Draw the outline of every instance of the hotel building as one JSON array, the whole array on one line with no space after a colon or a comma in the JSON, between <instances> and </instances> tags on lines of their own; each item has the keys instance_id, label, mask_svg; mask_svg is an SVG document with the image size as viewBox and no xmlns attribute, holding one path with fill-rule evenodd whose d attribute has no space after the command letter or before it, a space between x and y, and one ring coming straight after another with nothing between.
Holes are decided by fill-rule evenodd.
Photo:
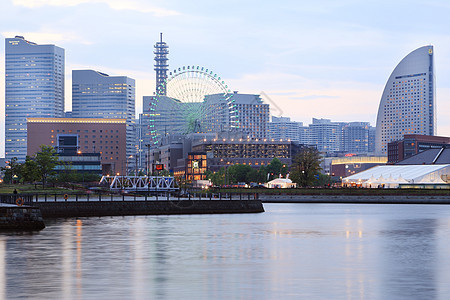
<instances>
[{"instance_id":1,"label":"hotel building","mask_svg":"<svg viewBox=\"0 0 450 300\"><path fill-rule=\"evenodd\" d=\"M435 77L434 68L434 55L433 46L429 45L417 49L410 53L399 63L390 76L387 82L381 98L377 117L375 151L377 155L387 155L388 146L389 142L402 139L405 134L436 135L436 129Z\"/></svg>"}]
</instances>

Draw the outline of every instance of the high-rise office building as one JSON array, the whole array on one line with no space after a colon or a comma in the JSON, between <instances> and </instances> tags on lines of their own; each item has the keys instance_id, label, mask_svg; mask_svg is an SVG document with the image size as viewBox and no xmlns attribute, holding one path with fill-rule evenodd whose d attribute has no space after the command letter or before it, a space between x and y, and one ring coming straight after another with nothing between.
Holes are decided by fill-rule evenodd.
<instances>
[{"instance_id":1,"label":"high-rise office building","mask_svg":"<svg viewBox=\"0 0 450 300\"><path fill-rule=\"evenodd\" d=\"M65 58L64 49L53 45L40 45L26 40L21 36L5 39L5 113L5 155L8 160L16 156L19 161L24 161L27 153L27 117L64 117L64 72Z\"/></svg>"},{"instance_id":2,"label":"high-rise office building","mask_svg":"<svg viewBox=\"0 0 450 300\"><path fill-rule=\"evenodd\" d=\"M95 118L122 119L126 119L126 152L128 157L136 154L136 142L134 126L135 122L135 80L125 76L112 76L91 70L72 70L72 118Z\"/></svg>"},{"instance_id":3,"label":"high-rise office building","mask_svg":"<svg viewBox=\"0 0 450 300\"><path fill-rule=\"evenodd\" d=\"M436 129L435 76L434 69L434 53L433 46L429 45L416 49L405 57L396 67L390 76L384 89L380 103L377 117L375 150L378 155L386 155L388 143L392 141L402 139L405 134L436 135Z\"/></svg>"}]
</instances>

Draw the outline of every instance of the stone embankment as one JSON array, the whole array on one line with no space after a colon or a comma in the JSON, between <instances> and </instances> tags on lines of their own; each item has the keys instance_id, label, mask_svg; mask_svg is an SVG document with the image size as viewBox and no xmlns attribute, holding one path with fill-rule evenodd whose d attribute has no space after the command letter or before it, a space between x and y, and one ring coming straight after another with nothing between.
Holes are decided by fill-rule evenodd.
<instances>
[{"instance_id":1,"label":"stone embankment","mask_svg":"<svg viewBox=\"0 0 450 300\"><path fill-rule=\"evenodd\" d=\"M413 195L368 195L278 195L260 194L258 199L265 203L333 203L366 204L450 204L450 196L442 195L419 195L421 196Z\"/></svg>"},{"instance_id":2,"label":"stone embankment","mask_svg":"<svg viewBox=\"0 0 450 300\"><path fill-rule=\"evenodd\" d=\"M5 204L0 204L0 230L17 230L36 231L44 229L45 225L39 208L28 206L21 206Z\"/></svg>"}]
</instances>

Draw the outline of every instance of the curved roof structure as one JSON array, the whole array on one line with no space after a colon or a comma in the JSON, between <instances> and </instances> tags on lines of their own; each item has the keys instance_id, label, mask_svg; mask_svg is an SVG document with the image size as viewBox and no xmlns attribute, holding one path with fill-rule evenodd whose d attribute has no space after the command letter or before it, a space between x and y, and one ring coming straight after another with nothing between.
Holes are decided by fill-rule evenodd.
<instances>
[{"instance_id":1,"label":"curved roof structure","mask_svg":"<svg viewBox=\"0 0 450 300\"><path fill-rule=\"evenodd\" d=\"M442 179L444 175L445 178L450 177L450 164L446 164L444 165L391 165L377 166L367 170L342 179L343 184L354 183L366 186L372 185L372 188L379 184L384 184L389 186L387 187L398 187L398 184L402 183L423 184L443 184L447 183Z\"/></svg>"},{"instance_id":2,"label":"curved roof structure","mask_svg":"<svg viewBox=\"0 0 450 300\"><path fill-rule=\"evenodd\" d=\"M417 49L408 54L396 67L390 76L387 82L380 101L377 118L375 146L375 151L377 155L387 155L387 146L389 142L402 139L404 134L412 134L435 135L436 131L435 79L434 72L434 53L433 46L429 45Z\"/></svg>"}]
</instances>

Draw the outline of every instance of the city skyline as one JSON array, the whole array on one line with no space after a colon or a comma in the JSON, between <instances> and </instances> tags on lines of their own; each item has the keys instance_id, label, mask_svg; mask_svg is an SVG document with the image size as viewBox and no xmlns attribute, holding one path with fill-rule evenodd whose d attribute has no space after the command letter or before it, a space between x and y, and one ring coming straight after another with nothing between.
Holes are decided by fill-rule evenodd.
<instances>
[{"instance_id":1,"label":"city skyline","mask_svg":"<svg viewBox=\"0 0 450 300\"><path fill-rule=\"evenodd\" d=\"M422 2L414 1L406 4L382 1L372 4L345 1L337 4L332 1L323 1L313 4L306 2L285 2L281 4L229 2L225 3L191 4L173 1L152 5L147 1L132 2L75 0L67 1L16 0L1 2L0 11L8 13L1 17L2 39L20 35L39 44L53 44L66 50L66 108L71 108L71 71L75 69L91 69L104 71L112 76L121 75L136 78L136 105L138 113L142 111L142 96L152 96L155 85L155 73L153 69L153 45L159 38L159 33L164 32L164 41L170 45L169 70L184 65L202 65L210 68L226 79L232 89L244 93L259 93L263 91L279 109L273 115L282 115L307 124L314 118L327 118L337 121L368 121L374 126L379 102L388 77L392 70L403 57L414 49L432 43L436 52L437 104L437 135L450 136L450 106L446 100L450 95L450 89L446 80L450 74L450 38L446 36L448 4L443 1ZM0 113L4 116L4 81L0 81ZM4 60L0 60L0 74L4 77ZM0 55L4 57L4 46L1 47ZM5 152L0 146L0 157ZM419 18L422 22L409 22ZM384 9L389 2L389 11ZM115 22L120 18L124 22Z\"/></svg>"}]
</instances>

